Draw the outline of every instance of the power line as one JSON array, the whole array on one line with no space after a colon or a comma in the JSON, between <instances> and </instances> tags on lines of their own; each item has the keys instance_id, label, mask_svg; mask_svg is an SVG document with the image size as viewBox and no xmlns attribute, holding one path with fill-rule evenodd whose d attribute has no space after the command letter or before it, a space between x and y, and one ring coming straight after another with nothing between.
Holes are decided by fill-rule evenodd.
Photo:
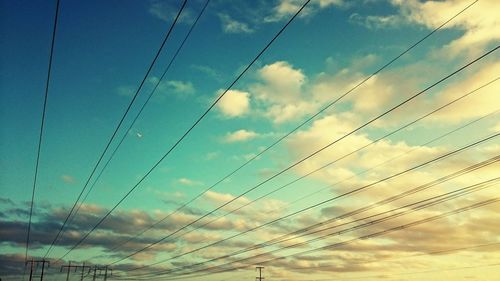
<instances>
[{"instance_id":1,"label":"power line","mask_svg":"<svg viewBox=\"0 0 500 281\"><path fill-rule=\"evenodd\" d=\"M205 248L212 246L244 234L275 223L282 220L296 215L325 204L336 200L340 198L348 196L370 188L378 184L397 177L409 172L446 158L482 143L500 135L498 132L497 134L490 136L469 144L453 151L441 155L412 167L371 183L322 201L309 206L289 214L252 228L245 231L223 239L203 247ZM173 259L180 256L175 257L163 260L147 265L128 270L129 271L150 267ZM463 170L447 176L430 183L431 185L439 182L443 180L446 180L460 174L469 168ZM473 169L492 161L499 161L500 155L484 162L477 164L477 166L472 166ZM425 188L426 186L418 186L415 190L419 190Z\"/></svg>"},{"instance_id":2,"label":"power line","mask_svg":"<svg viewBox=\"0 0 500 281\"><path fill-rule=\"evenodd\" d=\"M281 137L270 145L257 153L244 163L198 194L194 197L177 208L161 219L141 231L132 237L126 240L126 243L142 235L167 219L199 198L204 194L239 171L279 143L315 118L334 105L346 96L351 93L366 82L389 66L394 62L407 53L436 32L442 28L477 2L478 1L474 1L459 12L422 38L409 47L404 51L388 62L373 73L365 78L353 87L339 97L329 103L316 113L308 118L289 132ZM115 250L121 246L119 243L117 246L113 247L111 251Z\"/></svg>"},{"instance_id":3,"label":"power line","mask_svg":"<svg viewBox=\"0 0 500 281\"><path fill-rule=\"evenodd\" d=\"M490 116L498 113L498 110L496 111L480 117L462 125L456 128L426 142L418 145L418 147L405 152L395 156L389 159L370 168L355 174L347 178L337 182L324 187L319 190L302 197L289 204L291 205L311 195L330 188L348 180L356 177L392 161L415 150L419 147L423 147L428 145L445 137L453 133L479 121ZM416 192L420 191L424 188L428 188L464 174L475 170L495 162L491 161L498 161L497 157L482 162L446 176L434 181L430 184L424 185L410 191L412 192ZM268 243L287 236L294 234L301 233L301 231L297 231L290 234L286 234L270 241L263 243L250 247L250 248L259 247L263 244L267 244ZM373 207L378 206L382 204L388 203L390 201L384 200L373 204L372 203ZM364 207L362 211L365 211L369 208ZM245 251L249 248L241 250L239 251ZM394 196L391 198L398 199L402 197L394 198ZM408 194L410 193L406 192L402 195ZM182 235L188 234L187 232ZM228 239L234 238L233 236ZM341 219L341 217L335 219ZM353 214L352 212L349 214Z\"/></svg>"},{"instance_id":4,"label":"power line","mask_svg":"<svg viewBox=\"0 0 500 281\"><path fill-rule=\"evenodd\" d=\"M241 262L244 260L251 260L263 256L284 250L301 246L306 245L309 243L319 241L331 236L344 234L361 228L367 227L398 217L432 206L460 197L492 186L498 182L500 178L497 177L486 181L440 195L409 204L376 214L357 219L352 221L339 224L311 232L305 233L295 237L279 241L279 243L284 242L305 236L315 234L343 226L358 222L362 222L369 219L385 214L400 210L404 211L371 221L332 233L328 233L308 240L273 250L238 261ZM405 210L405 209L411 207L411 209ZM437 201L431 201L435 199ZM422 202L423 204L419 206Z\"/></svg>"},{"instance_id":5,"label":"power line","mask_svg":"<svg viewBox=\"0 0 500 281\"><path fill-rule=\"evenodd\" d=\"M370 145L375 143L386 137L395 133L417 122L460 100L468 96L485 87L498 80L499 78L493 80L455 99L420 117L415 120L410 122L403 126L364 146L333 161L317 169L286 184L263 195L227 213L220 217L216 218L193 229L177 237L177 239L191 232L207 225L217 220L243 208L265 197L306 177L342 159L365 148ZM181 255L173 257L172 259L180 257L187 254L195 252L213 245L214 244L210 244L210 245L195 249ZM245 232L234 235L226 239L229 240L248 232L246 230ZM227 240L217 241L216 244ZM118 263L116 261L111 264Z\"/></svg>"},{"instance_id":6,"label":"power line","mask_svg":"<svg viewBox=\"0 0 500 281\"><path fill-rule=\"evenodd\" d=\"M496 197L482 201L460 208L437 215L416 221L394 227L384 230L373 233L360 237L346 241L328 245L324 246L314 249L304 251L299 253L295 253L291 255L278 258L281 259L286 258L292 256L309 254L318 251L334 248L346 245L355 241L356 240L365 240L374 238L385 235L389 233L394 232L405 229L425 223L431 222L452 215L460 214L460 213L471 210L481 207L499 202L500 198ZM267 263L268 261L263 262Z\"/></svg>"},{"instance_id":7,"label":"power line","mask_svg":"<svg viewBox=\"0 0 500 281\"><path fill-rule=\"evenodd\" d=\"M300 234L320 226L361 213L378 206L386 204L432 187L457 177L471 172L499 161L500 156L497 156L453 173L438 179L391 197L367 206L316 224L281 236L277 238L241 250L200 263L193 265L196 266L217 260L246 252L278 243L283 241L282 239L292 235ZM385 178L336 196L292 213L245 231L223 239L197 249L160 262L165 262L202 249L207 248L250 232L275 223L284 219L289 218L305 211L309 210L318 206L359 192L392 178L418 168L421 164L409 169ZM447 156L452 155L448 153L425 163L424 164L443 159L443 156ZM473 146L469 146L453 151L452 154L462 151ZM144 266L133 269L133 270L145 268ZM155 262L153 265L160 264Z\"/></svg>"},{"instance_id":8,"label":"power line","mask_svg":"<svg viewBox=\"0 0 500 281\"><path fill-rule=\"evenodd\" d=\"M30 240L31 224L32 220L33 210L37 181L41 151L42 142L43 138L45 121L46 111L50 83L51 79L51 75L53 58L57 27L59 12L59 8L60 0L56 0L55 14L54 19L51 42L49 59L47 72L47 76L45 86L45 90L42 113L40 127L37 150L36 162L35 167L33 183L31 199L28 225L26 241L25 258L25 262L29 261L28 260L28 253Z\"/></svg>"},{"instance_id":9,"label":"power line","mask_svg":"<svg viewBox=\"0 0 500 281\"><path fill-rule=\"evenodd\" d=\"M435 250L428 252L422 253L418 253L401 257L396 257L380 258L372 260L355 262L350 262L350 264L365 264L383 261L391 261L418 257L423 256L442 255L442 254L455 252L474 249L489 247L495 247L500 246L500 241L495 243L489 243L473 245L465 247L446 249ZM309 269L328 268L333 265L320 265L319 266L297 267L293 267L289 269L296 270Z\"/></svg>"},{"instance_id":10,"label":"power line","mask_svg":"<svg viewBox=\"0 0 500 281\"><path fill-rule=\"evenodd\" d=\"M338 138L307 156L297 161L291 165L256 185L209 212L171 233L133 253L119 260L120 261L130 257L150 248L155 245L183 230L204 218L210 215L242 197L252 191L298 165L310 158L316 155L335 144L369 125L384 116L419 96L453 76L470 66L497 50L500 46L497 46L449 74L428 86L426 88L407 98L401 102L375 117L371 119L367 122L339 138Z\"/></svg>"},{"instance_id":11,"label":"power line","mask_svg":"<svg viewBox=\"0 0 500 281\"><path fill-rule=\"evenodd\" d=\"M128 135L128 133L136 122L140 116L159 86L165 76L170 69L172 65L175 60L191 34L198 22L201 17L205 11L210 1L211 0L207 0L181 43L172 57L169 63L149 94L146 100L123 135L119 142L111 154L109 158L95 179L84 197L81 201L73 215L68 224L71 224L71 222L76 216L79 210L98 181L106 169ZM116 244L120 245L129 241Z\"/></svg>"},{"instance_id":12,"label":"power line","mask_svg":"<svg viewBox=\"0 0 500 281\"><path fill-rule=\"evenodd\" d=\"M69 250L58 260L62 259L79 246L92 232L96 230L103 221L126 199L156 168L184 139L204 118L218 102L239 80L248 70L262 55L272 44L284 31L306 6L311 0L307 0L290 19L251 61L236 78L215 100L204 112L174 144L146 173L115 205L107 214L102 217L92 229L88 232Z\"/></svg>"},{"instance_id":13,"label":"power line","mask_svg":"<svg viewBox=\"0 0 500 281\"><path fill-rule=\"evenodd\" d=\"M455 103L472 94L497 81L500 77L497 77L489 82L443 105L420 117L389 133L388 133L357 149L323 165L322 166L279 187L274 189L269 192L258 197L228 212L221 216L217 217L190 230L177 237L178 238L182 237L187 234L197 230L238 211L262 199L295 183L338 162L343 159L355 154L360 151L370 146L375 144L384 139L403 130L429 116Z\"/></svg>"},{"instance_id":14,"label":"power line","mask_svg":"<svg viewBox=\"0 0 500 281\"><path fill-rule=\"evenodd\" d=\"M100 156L91 173L87 179L85 184L77 198L74 203L70 211L66 217L58 232L47 251L44 257L48 256L51 250L55 245L70 217L84 192L102 160L114 139L122 124L138 95L151 71L168 39L182 12L188 0L183 0L182 6L180 8L173 22L170 26L159 48L156 53L154 58L148 68L142 80L133 97L121 118L118 124Z\"/></svg>"},{"instance_id":15,"label":"power line","mask_svg":"<svg viewBox=\"0 0 500 281\"><path fill-rule=\"evenodd\" d=\"M355 210L326 220L304 228L285 234L262 243L257 244L237 251L202 262L186 266L181 267L181 269L196 267L205 264L218 260L223 259L258 249L270 246L308 235L323 231L307 232L324 225L351 217L377 207L390 203L408 196L425 190L448 181L455 178L500 161L500 156L497 156L448 175L441 178L416 187L409 190L380 201L376 202ZM242 233L237 235L224 239L181 255L177 256L172 259L218 244L241 235ZM336 200L344 195L335 196ZM261 227L257 227L249 230L253 231ZM295 237L289 238L288 237L296 235ZM177 271L180 269L176 269L173 271ZM346 223L347 224L353 223L352 222ZM359 220L364 220L365 218Z\"/></svg>"},{"instance_id":16,"label":"power line","mask_svg":"<svg viewBox=\"0 0 500 281\"><path fill-rule=\"evenodd\" d=\"M170 274L195 267L220 259L232 257L251 250L255 250L259 248L266 247L298 238L311 235L354 223L365 221L369 219L378 217L385 214L390 214L396 211L402 210L401 212L371 221L332 233L321 236L302 242L290 245L250 257L238 260L239 263L277 252L287 249L309 244L309 243L321 240L328 236L339 235L356 230L361 228L368 227L381 222L402 216L439 204L443 203L486 188L490 187L499 181L500 178L497 178L485 181L439 195L433 196L432 197L379 213L332 226L312 232L302 234L292 238L286 239L271 243L263 243L258 245L264 245L260 247L250 247L250 250L238 251L234 253L212 259L192 265L179 267L175 269L167 270L164 274ZM310 227L306 227L301 231L309 230ZM230 262L223 265L228 265L234 262ZM334 221L338 220L336 217Z\"/></svg>"},{"instance_id":17,"label":"power line","mask_svg":"<svg viewBox=\"0 0 500 281\"><path fill-rule=\"evenodd\" d=\"M413 227L422 224L441 219L449 216L458 214L478 208L495 203L499 202L500 198L496 197L466 206L423 219L415 221L369 234L365 235L345 241L335 243L324 246L295 253L280 257L275 257L268 260L257 262L260 264L268 264L271 262L285 259L292 257L305 255L316 252L339 247L347 245L360 240L365 240L374 238L398 231ZM233 267L216 271L209 272L202 275L191 276L185 278L190 278L225 272L249 267L250 265L243 265L241 266ZM185 273L181 275L190 275L193 273L203 271L209 271L221 267L220 265L189 273ZM234 261L230 264L238 262L239 261ZM167 278L163 280L171 280Z\"/></svg>"},{"instance_id":18,"label":"power line","mask_svg":"<svg viewBox=\"0 0 500 281\"><path fill-rule=\"evenodd\" d=\"M331 188L356 177L366 173L386 164L392 162L392 161L410 153L416 150L420 147L423 147L442 139L452 134L486 118L493 116L499 113L500 109L497 110L475 119L456 128L444 134L430 140L424 143L419 145L419 147L415 147L405 152L395 156L367 169L348 177L344 179L328 185L317 190L313 192L299 198L291 202L290 204L294 204L306 198Z\"/></svg>"}]
</instances>

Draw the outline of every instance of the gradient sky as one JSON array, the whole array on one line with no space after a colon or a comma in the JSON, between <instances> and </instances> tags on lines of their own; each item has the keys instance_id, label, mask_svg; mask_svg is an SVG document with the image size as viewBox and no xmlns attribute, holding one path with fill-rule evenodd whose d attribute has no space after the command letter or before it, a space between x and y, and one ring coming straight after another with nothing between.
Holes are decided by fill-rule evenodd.
<instances>
[{"instance_id":1,"label":"gradient sky","mask_svg":"<svg viewBox=\"0 0 500 281\"><path fill-rule=\"evenodd\" d=\"M432 1L313 0L174 151L113 212L78 248L56 262L108 212L146 173L241 72L301 6L303 0L212 0L132 130L126 131L206 2L202 0L190 0L110 149L125 135L125 140L48 257L53 263L47 274L51 280L65 280L65 275L58 273L60 265L68 262L106 265L119 260L182 227L260 183L267 182L200 221L199 225L221 216L332 161L339 161L212 223L197 228L192 226L146 251L113 264L115 278L150 273L187 266L225 255L373 204L491 159L484 167L447 180L429 188L326 225L338 228L285 241L178 273L185 273L234 261L230 266L244 268L200 277L185 275L185 280L252 280L255 276L254 265L264 264L266 280L414 280L446 278L453 280L493 280L500 272L500 203L496 202L369 239L357 238L467 207L498 197L500 141L496 135L500 130L500 51L493 52L418 97L271 180L267 180L312 153L343 136L499 45L500 39L499 1L479 0L424 41L268 151L139 238L128 240L205 190L282 137L473 2L468 0ZM43 258L134 94L182 3L176 0L77 1L61 0L35 198L29 258ZM27 226L55 7L55 1L1 1L0 136L0 277L9 280L22 280ZM238 237L177 258L166 260L292 213L322 201L378 181L476 142L482 142L428 165ZM467 193L424 208L403 207L405 214L371 225L362 224L395 212L379 213L466 188ZM442 109L396 133L344 158L350 153L445 105ZM307 253L301 253L351 239L347 245ZM305 241L309 242L272 253L266 252ZM142 271L129 269L161 262ZM173 273L158 276L159 280L175 277ZM329 232L333 236L310 241Z\"/></svg>"}]
</instances>

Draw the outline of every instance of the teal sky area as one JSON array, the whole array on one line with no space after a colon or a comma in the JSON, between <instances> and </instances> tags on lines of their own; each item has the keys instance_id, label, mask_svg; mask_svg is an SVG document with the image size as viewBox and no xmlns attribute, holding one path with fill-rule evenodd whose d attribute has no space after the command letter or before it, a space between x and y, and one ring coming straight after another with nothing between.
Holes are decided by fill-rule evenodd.
<instances>
[{"instance_id":1,"label":"teal sky area","mask_svg":"<svg viewBox=\"0 0 500 281\"><path fill-rule=\"evenodd\" d=\"M141 278L140 274L196 263L258 243L364 205L499 155L500 99L500 55L497 50L500 40L500 22L493 11L500 6L495 0L480 0L353 91L349 90L473 2L469 1L378 1L312 0L190 133L112 213L109 219L63 260L107 265L178 229L251 188L263 185L213 214L219 216L341 157L336 163L212 224L175 239L164 241L152 249L114 264L118 276ZM131 124L204 6L205 0L189 0L110 147L87 186L92 189L77 216L49 255L44 255L87 180L153 60L183 1L171 0L80 1L60 0L34 204L33 226L28 257L49 258L54 263L106 213L118 203L226 89L304 3L298 0L211 0L136 123ZM0 219L2 223L0 250L2 259L19 260L18 264L3 266L0 275L21 281L28 219L56 5L55 1L0 1ZM388 238L353 246L353 251L333 257L328 250L302 262L290 259L268 265L271 280L323 280L332 276L383 280L374 275L404 273L402 263L389 268L382 262L367 266L313 270L293 277L289 268L299 265L311 268L318 265L373 257L380 250L395 258L414 253L403 244L412 239L412 234L396 234ZM492 135L491 139L428 166L380 184L380 188L330 203L238 238L226 246L217 246L150 267L151 271L126 271L131 268L170 258L372 182ZM401 201L407 203L482 181L495 180L498 162L443 185L439 188ZM498 182L488 189L395 222L407 222L494 197ZM355 129L492 49L488 55L404 105L360 130ZM499 242L500 228L488 228L478 236L474 231L457 234L456 246ZM495 221L498 202L460 221L462 226ZM182 209L175 211L295 128L295 132ZM343 156L450 102L445 108L351 156ZM126 249L110 249L110 245L131 237L171 212L175 212L158 228L122 244ZM499 257L498 249L466 252L472 257L481 256L477 266L484 266ZM469 265L469 259L452 254L443 258L437 269ZM187 280L217 280L245 275L244 269L201 277L186 275ZM423 269L436 269L436 261L423 257L410 260ZM294 167L288 167L338 138L339 142ZM300 128L296 127L348 91L339 101ZM425 237L439 237L429 245L445 246L437 232L447 230L439 228L434 234L421 230ZM322 239L286 253L322 246L333 241ZM103 167L123 135L125 139L104 171ZM350 238L370 233L362 230L345 235ZM366 248L383 245L388 248L370 251ZM54 271L48 276L65 280ZM485 271L498 272L498 267L489 267ZM395 161L379 167L375 166L391 159ZM448 136L426 143L456 129ZM454 273L458 281L466 274ZM477 92L457 98L482 86ZM441 272L428 275L438 279Z\"/></svg>"}]
</instances>

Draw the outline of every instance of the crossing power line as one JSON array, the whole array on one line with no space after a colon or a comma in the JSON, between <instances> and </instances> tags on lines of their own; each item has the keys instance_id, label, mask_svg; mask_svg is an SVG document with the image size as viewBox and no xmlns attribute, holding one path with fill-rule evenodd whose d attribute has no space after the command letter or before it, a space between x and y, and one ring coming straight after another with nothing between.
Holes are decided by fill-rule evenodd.
<instances>
[{"instance_id":1,"label":"crossing power line","mask_svg":"<svg viewBox=\"0 0 500 281\"><path fill-rule=\"evenodd\" d=\"M54 52L54 48L56 39L60 0L56 0L55 12L50 49L49 59L47 73L47 77L45 83L45 89L42 112L40 126L36 157L31 197L28 223L26 241L25 257L25 261L29 260L28 259L28 254L30 241L31 227L33 211L36 190L38 175L41 150L44 132L45 120L48 97L51 79L52 65Z\"/></svg>"},{"instance_id":2,"label":"crossing power line","mask_svg":"<svg viewBox=\"0 0 500 281\"><path fill-rule=\"evenodd\" d=\"M203 195L217 186L235 174L278 144L308 123L336 104L351 93L388 67L400 58L423 42L424 41L449 23L476 3L478 1L474 1L426 35L411 45L405 50L371 74L367 76L354 86L340 96L330 102L316 113L308 118L293 129L265 148L257 152L248 160L204 190L159 220L142 230L132 237L128 239L123 243L119 243L111 249L115 250L119 248L124 244L142 235L165 221L173 215L192 203Z\"/></svg>"},{"instance_id":3,"label":"crossing power line","mask_svg":"<svg viewBox=\"0 0 500 281\"><path fill-rule=\"evenodd\" d=\"M233 81L213 102L204 112L184 133L169 149L140 179L97 223L72 247L62 256L57 261L61 260L80 245L84 241L85 241L90 234L97 229L108 216L132 193L163 161L191 132L205 117L212 109L239 80L250 68L267 50L273 43L302 11L311 0L307 0L278 32L274 36L258 53Z\"/></svg>"},{"instance_id":4,"label":"crossing power line","mask_svg":"<svg viewBox=\"0 0 500 281\"><path fill-rule=\"evenodd\" d=\"M104 157L110 146L116 136L131 108L144 84L151 71L162 51L187 2L187 0L183 0L182 5L179 10L173 22L170 26L161 44L148 68L141 82L134 95L111 136L93 168L82 189L70 210L67 215L63 223L59 229L57 234L53 240L51 244L47 250L44 257L47 257L52 249L56 244L59 238L81 197L85 191L93 176Z\"/></svg>"},{"instance_id":5,"label":"crossing power line","mask_svg":"<svg viewBox=\"0 0 500 281\"><path fill-rule=\"evenodd\" d=\"M202 247L206 248L228 240L270 225L283 220L312 209L325 204L350 195L358 193L361 191L369 189L378 184L400 176L412 171L419 169L432 163L437 162L475 146L500 136L500 132L464 146L455 150L443 154L437 157L414 166L381 179L360 187L351 190L341 194L306 207L258 226L248 229L244 231ZM127 270L128 271L132 271L146 268L172 260L186 254L187 253L145 265ZM499 157L488 160L495 162L498 161ZM199 250L199 248L188 252L191 253ZM417 190L425 187L425 184L424 187L418 187ZM480 163L479 166L480 166L486 163ZM457 174L461 174L460 170Z\"/></svg>"},{"instance_id":6,"label":"crossing power line","mask_svg":"<svg viewBox=\"0 0 500 281\"><path fill-rule=\"evenodd\" d=\"M249 229L245 231L223 239L202 247L203 248L207 248L228 240L270 225L282 220L296 215L341 198L369 189L378 184L405 174L430 164L444 159L482 143L500 135L498 132L496 135L490 136L474 142L453 151L446 153L405 170L396 173L384 178L346 192L301 209L263 224ZM448 175L420 186L414 188L401 194L395 195L380 202L374 203L361 209L363 212L380 204L386 204L404 197L429 188L443 182L499 161L500 160L500 156L497 156L477 164ZM150 264L134 268L126 271L132 271L146 268L166 262L187 254L186 253L167 259L161 260L157 262ZM333 219L330 222L360 213L358 210ZM246 250L234 252L235 255L249 251L247 248ZM309 227L309 229L323 225L325 222ZM293 234L301 233L304 230L299 230ZM201 248L199 248L187 253L195 252ZM227 258L231 255L225 255L221 258ZM259 245L261 247L267 243L265 242ZM220 259L219 257L214 260Z\"/></svg>"},{"instance_id":7,"label":"crossing power line","mask_svg":"<svg viewBox=\"0 0 500 281\"><path fill-rule=\"evenodd\" d=\"M492 198L475 203L436 215L389 228L361 236L344 241L331 244L315 248L297 252L284 256L272 257L266 260L256 261L253 264L257 263L262 265L269 264L276 261L281 261L291 257L302 256L317 252L340 247L348 245L354 242L375 238L423 224L431 222L472 210L485 206L499 202L500 198ZM202 269L187 273L183 273L178 275L166 278L162 278L162 280L170 280L175 277L186 276L186 278L191 278L232 271L240 269L247 268L253 265L246 264L224 268L224 266L240 262L236 260L225 264ZM148 278L151 280L155 279L155 274L149 274ZM204 274L194 275L193 274L199 272L205 272ZM133 276L130 278L136 278L141 275Z\"/></svg>"},{"instance_id":8,"label":"crossing power line","mask_svg":"<svg viewBox=\"0 0 500 281\"><path fill-rule=\"evenodd\" d=\"M69 223L67 224L71 224L71 222L76 216L79 210L101 177L103 173L107 168L113 159L115 155L129 134L129 133L141 115L143 111L155 93L160 84L168 72L193 31L207 7L211 0L207 0L196 18L172 57L166 67L159 79L158 79L144 102L132 121L128 127L120 140L110 155L108 159L94 180L92 184L82 200L80 202ZM123 241L118 244L124 243Z\"/></svg>"},{"instance_id":9,"label":"crossing power line","mask_svg":"<svg viewBox=\"0 0 500 281\"><path fill-rule=\"evenodd\" d=\"M225 259L248 252L286 242L298 238L322 232L331 228L316 230L315 229L329 224L335 222L356 216L369 210L382 206L436 186L443 183L469 173L493 164L500 161L500 155L448 175L433 181L427 183L390 197L357 209L298 230L291 232L261 243L227 254L198 263L180 267L176 269L167 271L170 273L201 266L218 260ZM497 179L486 181L480 184L473 185L468 187L456 190L445 195L455 196L459 194L463 195L472 190L476 191L488 184L496 183L499 180ZM171 260L224 242L238 236L232 236L203 247L182 254L172 258ZM334 226L334 228L341 226L368 219L371 216ZM427 199L420 202L413 203L399 208L403 210L429 200ZM394 212L394 210L390 210L372 216L375 217L380 216L381 214ZM254 231L259 228L253 228L248 231ZM341 194L335 198L342 198ZM434 199L439 197L431 197Z\"/></svg>"},{"instance_id":10,"label":"crossing power line","mask_svg":"<svg viewBox=\"0 0 500 281\"><path fill-rule=\"evenodd\" d=\"M310 172L264 194L220 216L208 221L189 230L176 237L179 238L213 223L250 205L277 192L310 176L315 173L324 169L360 151L365 149L370 146L375 144L384 139L399 132L420 121L453 104L493 83L497 81L500 77L498 77L467 93L456 98L449 102L414 120L393 131L378 138L355 150L333 160Z\"/></svg>"},{"instance_id":11,"label":"crossing power line","mask_svg":"<svg viewBox=\"0 0 500 281\"><path fill-rule=\"evenodd\" d=\"M500 46L497 46L474 59L442 78L428 86L422 90L414 94L387 110L354 129L317 150L305 157L299 160L268 178L234 197L230 200L201 216L196 219L173 232L167 235L123 258L120 261L144 251L156 245L169 238L190 226L209 216L219 210L261 186L302 163L308 159L318 154L342 140L368 126L374 122L387 115L396 109L404 105L438 85L484 58L497 50Z\"/></svg>"}]
</instances>

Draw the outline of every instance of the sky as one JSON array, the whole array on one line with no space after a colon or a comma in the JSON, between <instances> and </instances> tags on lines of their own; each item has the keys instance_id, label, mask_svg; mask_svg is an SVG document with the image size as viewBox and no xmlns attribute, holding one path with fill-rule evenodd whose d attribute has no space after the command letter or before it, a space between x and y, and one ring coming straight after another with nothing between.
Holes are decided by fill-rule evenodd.
<instances>
[{"instance_id":1,"label":"sky","mask_svg":"<svg viewBox=\"0 0 500 281\"><path fill-rule=\"evenodd\" d=\"M61 265L109 266L117 280L254 280L257 265L263 265L265 280L438 280L493 280L500 272L500 205L498 198L500 159L500 51L499 1L492 0L407 1L395 0L311 0L258 58L260 52L300 9L304 0L211 0L203 11L205 0L188 0L150 72L145 75L183 3L178 0L60 1L37 177L34 183L40 127L57 1L1 1L0 88L0 278L7 280L28 280L29 270L24 260L49 260L46 280L67 280ZM138 95L100 163L99 158L137 91ZM28 255L26 241L33 186L35 191ZM53 242L74 204L78 211L73 212L52 248ZM70 272L70 280L79 280L79 272ZM167 154L194 123L193 129Z\"/></svg>"}]
</instances>

